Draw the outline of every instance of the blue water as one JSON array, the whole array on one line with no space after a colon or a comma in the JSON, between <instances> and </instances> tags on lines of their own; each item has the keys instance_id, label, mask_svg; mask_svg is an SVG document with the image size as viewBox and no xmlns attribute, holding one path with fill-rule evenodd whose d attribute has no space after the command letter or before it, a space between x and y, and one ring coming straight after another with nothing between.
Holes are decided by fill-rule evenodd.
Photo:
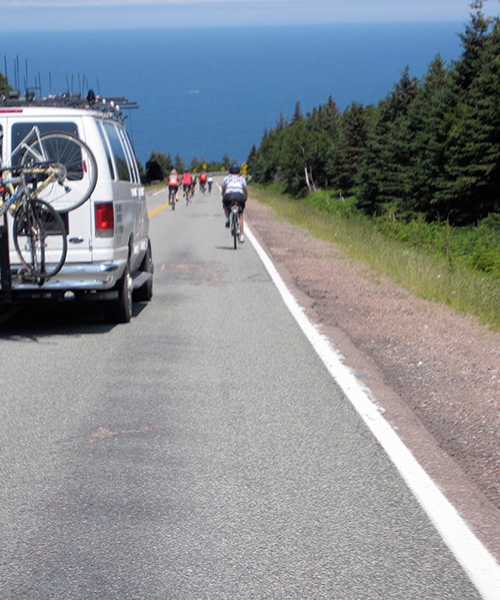
<instances>
[{"instance_id":1,"label":"blue water","mask_svg":"<svg viewBox=\"0 0 500 600\"><path fill-rule=\"evenodd\" d=\"M341 111L354 100L366 104L376 103L390 92L405 67L409 66L411 75L421 78L437 52L448 62L458 58L461 51L459 36L465 26L460 23L433 24L351 25L150 31L83 32L28 34L2 34L0 45L9 78L14 83L14 63L18 58L22 90L26 79L29 86L34 86L36 78L41 80L43 94L65 90L68 85L75 92L85 91L84 81L104 95L122 95L139 103L139 110L128 111L127 125L139 159L144 165L153 150L180 156L188 163L193 157L219 161L226 154L240 162L245 161L253 144L258 145L265 129L273 129L282 114L291 118L298 100L304 114L333 98Z\"/></svg>"}]
</instances>

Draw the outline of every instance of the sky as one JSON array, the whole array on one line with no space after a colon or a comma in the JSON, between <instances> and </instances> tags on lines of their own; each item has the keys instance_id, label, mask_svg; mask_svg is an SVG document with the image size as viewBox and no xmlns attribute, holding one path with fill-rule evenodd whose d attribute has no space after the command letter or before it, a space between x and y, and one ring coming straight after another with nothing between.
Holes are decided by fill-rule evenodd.
<instances>
[{"instance_id":1,"label":"sky","mask_svg":"<svg viewBox=\"0 0 500 600\"><path fill-rule=\"evenodd\" d=\"M2 29L10 31L49 31L129 29L144 29L194 26L199 27L265 25L281 25L358 23L429 22L467 22L471 13L470 0L212 0L0 0L0 10ZM498 0L489 0L485 6L485 14L498 13Z\"/></svg>"}]
</instances>

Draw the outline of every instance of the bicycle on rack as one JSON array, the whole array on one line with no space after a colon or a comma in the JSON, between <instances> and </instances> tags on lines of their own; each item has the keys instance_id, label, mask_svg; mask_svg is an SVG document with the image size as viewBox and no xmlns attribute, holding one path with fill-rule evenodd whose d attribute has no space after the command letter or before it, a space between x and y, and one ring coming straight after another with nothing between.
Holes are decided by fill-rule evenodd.
<instances>
[{"instance_id":1,"label":"bicycle on rack","mask_svg":"<svg viewBox=\"0 0 500 600\"><path fill-rule=\"evenodd\" d=\"M240 206L238 202L233 202L230 208L230 232L233 238L234 245L234 249L236 250L240 235L240 225L239 218L241 210Z\"/></svg>"},{"instance_id":2,"label":"bicycle on rack","mask_svg":"<svg viewBox=\"0 0 500 600\"><path fill-rule=\"evenodd\" d=\"M66 132L52 132L41 134L36 125L12 152L16 164L0 168L2 195L0 201L0 216L7 215L9 211L13 216L13 240L15 249L28 277L32 277L40 283L58 273L64 264L67 252L67 231L61 214L77 208L91 196L97 181L97 164L91 151L78 137Z\"/></svg>"}]
</instances>

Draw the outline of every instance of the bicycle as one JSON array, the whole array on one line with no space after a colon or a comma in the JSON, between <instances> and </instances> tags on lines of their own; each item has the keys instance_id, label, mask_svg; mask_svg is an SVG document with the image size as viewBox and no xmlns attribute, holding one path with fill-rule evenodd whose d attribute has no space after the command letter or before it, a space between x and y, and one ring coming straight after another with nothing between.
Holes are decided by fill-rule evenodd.
<instances>
[{"instance_id":1,"label":"bicycle","mask_svg":"<svg viewBox=\"0 0 500 600\"><path fill-rule=\"evenodd\" d=\"M35 125L10 155L17 158L17 167L24 168L24 185L40 183L25 169L51 167L59 169L60 177L44 181L43 189L38 191L37 196L59 212L68 212L77 208L87 200L94 190L97 182L97 165L94 155L86 144L76 136L67 132L49 132L41 134L38 127Z\"/></svg>"},{"instance_id":2,"label":"bicycle","mask_svg":"<svg viewBox=\"0 0 500 600\"><path fill-rule=\"evenodd\" d=\"M97 183L97 166L92 152L78 137L65 132L52 132L44 134L35 126L13 151L11 157L17 157L17 165L0 168L1 179L0 183L3 193L0 203L0 216L6 215L9 210L13 216L13 242L21 263L30 276L42 284L44 280L57 274L63 266L67 252L67 230L60 213L77 208L89 198Z\"/></svg>"},{"instance_id":3,"label":"bicycle","mask_svg":"<svg viewBox=\"0 0 500 600\"><path fill-rule=\"evenodd\" d=\"M233 238L234 244L234 248L236 251L238 242L240 235L240 223L239 219L240 211L240 206L237 201L232 203L230 210L230 232Z\"/></svg>"},{"instance_id":4,"label":"bicycle","mask_svg":"<svg viewBox=\"0 0 500 600\"><path fill-rule=\"evenodd\" d=\"M177 189L172 186L170 187L169 188L169 197L168 201L169 205L171 205L172 210L175 210L175 206L177 199Z\"/></svg>"}]
</instances>

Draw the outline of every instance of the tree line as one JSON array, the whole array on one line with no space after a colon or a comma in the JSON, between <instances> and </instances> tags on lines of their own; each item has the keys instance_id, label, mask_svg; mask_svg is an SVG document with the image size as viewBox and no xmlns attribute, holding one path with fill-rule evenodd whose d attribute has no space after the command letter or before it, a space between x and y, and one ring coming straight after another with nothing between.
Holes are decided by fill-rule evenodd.
<instances>
[{"instance_id":1,"label":"tree line","mask_svg":"<svg viewBox=\"0 0 500 600\"><path fill-rule=\"evenodd\" d=\"M279 183L286 192L298 197L317 189L336 189L341 195L355 195L355 209L370 216L390 216L404 220L414 219L417 215L429 222L444 221L457 226L473 224L488 217L500 223L500 66L500 19L486 17L483 12L483 0L475 0L470 5L472 11L464 32L460 34L462 50L459 58L449 65L437 54L422 79L412 78L408 66L389 94L375 106L354 102L341 113L333 99L304 116L299 102L290 121L282 115L275 128L265 132L259 146L251 149L248 159L248 171L255 182L263 184Z\"/></svg>"},{"instance_id":2,"label":"tree line","mask_svg":"<svg viewBox=\"0 0 500 600\"><path fill-rule=\"evenodd\" d=\"M159 151L152 151L150 157L146 163L145 168L140 165L141 177L146 184L155 181L161 181L166 178L173 168L180 174L187 168L192 172L199 173L203 170L210 172L214 172L225 171L229 169L231 162L227 154L223 157L222 161L208 161L203 157L199 158L193 158L189 164L185 163L182 157L178 153L173 160L170 153L165 154Z\"/></svg>"}]
</instances>

